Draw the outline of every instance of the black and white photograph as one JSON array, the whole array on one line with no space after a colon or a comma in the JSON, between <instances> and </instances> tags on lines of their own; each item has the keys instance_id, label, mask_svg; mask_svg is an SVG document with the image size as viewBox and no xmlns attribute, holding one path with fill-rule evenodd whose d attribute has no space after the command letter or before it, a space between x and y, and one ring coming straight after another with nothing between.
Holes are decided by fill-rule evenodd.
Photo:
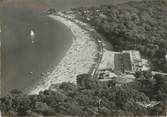
<instances>
[{"instance_id":1,"label":"black and white photograph","mask_svg":"<svg viewBox=\"0 0 167 117\"><path fill-rule=\"evenodd\" d=\"M97 117L160 117L167 117L167 0L0 0L0 117Z\"/></svg>"}]
</instances>

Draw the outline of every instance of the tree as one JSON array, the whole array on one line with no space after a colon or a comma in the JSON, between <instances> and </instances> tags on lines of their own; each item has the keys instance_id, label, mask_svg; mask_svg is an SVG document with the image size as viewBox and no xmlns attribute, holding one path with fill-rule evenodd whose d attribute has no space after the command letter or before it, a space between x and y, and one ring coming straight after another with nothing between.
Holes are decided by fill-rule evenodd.
<instances>
[{"instance_id":1,"label":"tree","mask_svg":"<svg viewBox=\"0 0 167 117\"><path fill-rule=\"evenodd\" d=\"M155 75L154 79L156 80L156 83L154 87L155 95L156 98L162 101L166 101L167 99L167 78L165 76L159 75Z\"/></svg>"},{"instance_id":2,"label":"tree","mask_svg":"<svg viewBox=\"0 0 167 117\"><path fill-rule=\"evenodd\" d=\"M90 74L80 74L82 75L78 75L77 78L77 85L82 89L94 89L98 87L98 83L95 81L93 80L96 80L92 78Z\"/></svg>"},{"instance_id":3,"label":"tree","mask_svg":"<svg viewBox=\"0 0 167 117\"><path fill-rule=\"evenodd\" d=\"M35 104L35 108L34 111L40 114L48 116L47 115L47 114L50 110L51 108L45 103L40 102L36 102Z\"/></svg>"}]
</instances>

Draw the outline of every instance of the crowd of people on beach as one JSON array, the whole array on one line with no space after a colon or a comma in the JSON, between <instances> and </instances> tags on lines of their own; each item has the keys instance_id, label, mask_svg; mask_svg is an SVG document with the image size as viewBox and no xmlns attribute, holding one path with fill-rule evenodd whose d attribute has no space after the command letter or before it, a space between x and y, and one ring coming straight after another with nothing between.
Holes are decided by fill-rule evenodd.
<instances>
[{"instance_id":1,"label":"crowd of people on beach","mask_svg":"<svg viewBox=\"0 0 167 117\"><path fill-rule=\"evenodd\" d=\"M50 84L55 84L65 82L71 82L75 83L76 81L76 76L80 74L87 73L88 73L92 65L96 64L95 58L98 53L98 47L94 39L88 31L82 28L74 22L63 17L55 15L50 15L49 17L60 22L64 24L70 29L73 34L73 42L70 48L67 52L65 56L61 61L58 66L56 66L54 70L48 76L44 78L44 83L43 83L35 88L31 93L33 94L43 90L47 89L52 85ZM80 25L83 25L81 22Z\"/></svg>"}]
</instances>

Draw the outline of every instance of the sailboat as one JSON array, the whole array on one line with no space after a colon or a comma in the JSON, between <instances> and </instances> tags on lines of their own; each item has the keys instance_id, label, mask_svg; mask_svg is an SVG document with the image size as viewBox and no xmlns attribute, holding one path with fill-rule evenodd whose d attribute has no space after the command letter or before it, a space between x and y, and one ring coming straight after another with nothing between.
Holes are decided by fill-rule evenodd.
<instances>
[{"instance_id":1,"label":"sailboat","mask_svg":"<svg viewBox=\"0 0 167 117\"><path fill-rule=\"evenodd\" d=\"M32 43L33 45L34 41L35 34L33 30L30 30L30 34Z\"/></svg>"}]
</instances>

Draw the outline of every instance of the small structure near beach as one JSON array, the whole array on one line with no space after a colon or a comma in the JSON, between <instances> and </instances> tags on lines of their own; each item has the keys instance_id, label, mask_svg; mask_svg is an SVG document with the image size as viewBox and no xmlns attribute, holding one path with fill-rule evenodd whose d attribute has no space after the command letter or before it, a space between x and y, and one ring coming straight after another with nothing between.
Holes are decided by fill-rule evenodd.
<instances>
[{"instance_id":1,"label":"small structure near beach","mask_svg":"<svg viewBox=\"0 0 167 117\"><path fill-rule=\"evenodd\" d=\"M47 10L47 14L52 14L57 12L58 11L54 8L50 8Z\"/></svg>"},{"instance_id":2,"label":"small structure near beach","mask_svg":"<svg viewBox=\"0 0 167 117\"><path fill-rule=\"evenodd\" d=\"M104 70L100 70L96 73L98 73L98 76L96 76L100 79L111 79L115 77L117 77L117 75L111 70L113 69L102 69Z\"/></svg>"}]
</instances>

